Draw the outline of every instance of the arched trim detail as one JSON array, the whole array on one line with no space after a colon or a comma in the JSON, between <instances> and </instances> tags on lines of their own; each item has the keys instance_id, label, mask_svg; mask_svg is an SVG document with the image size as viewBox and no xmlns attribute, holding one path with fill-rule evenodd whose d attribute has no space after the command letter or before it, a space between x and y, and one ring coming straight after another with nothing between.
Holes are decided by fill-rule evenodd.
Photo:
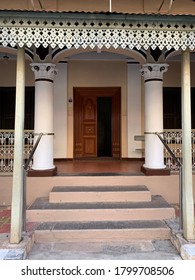
<instances>
[{"instance_id":1,"label":"arched trim detail","mask_svg":"<svg viewBox=\"0 0 195 280\"><path fill-rule=\"evenodd\" d=\"M77 13L33 12L11 11L6 11L1 13L0 26L0 43L2 46L21 47L26 46L29 48L33 46L37 48L41 46L46 47L51 46L53 49L57 47L61 49L65 47L68 49L75 48L77 49L81 47L85 49L89 47L93 50L96 46L100 49L104 47L108 49L112 47L116 49L119 48L132 50L135 48L138 50L143 49L147 50L150 48L154 50L158 47L161 51L165 48L168 50L174 49L191 50L195 50L195 28L193 16L149 15L135 15L115 14Z\"/></svg>"}]
</instances>

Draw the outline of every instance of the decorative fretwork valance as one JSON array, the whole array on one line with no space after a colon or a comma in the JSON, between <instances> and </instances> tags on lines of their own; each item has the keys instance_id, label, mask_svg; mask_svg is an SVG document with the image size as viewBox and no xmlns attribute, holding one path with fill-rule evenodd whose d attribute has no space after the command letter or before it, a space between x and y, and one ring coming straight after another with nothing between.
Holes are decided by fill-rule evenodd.
<instances>
[{"instance_id":1,"label":"decorative fretwork valance","mask_svg":"<svg viewBox=\"0 0 195 280\"><path fill-rule=\"evenodd\" d=\"M96 47L100 48L104 47L108 48L112 47L117 48L141 49L142 48L146 50L150 47L154 49L158 47L162 50L164 47L168 50L173 49L177 50L180 49L184 50L188 49L195 50L195 16L147 15L102 14L82 13L63 13L41 12L32 12L0 11L0 44L4 46L9 46L13 47L18 46L22 47L25 46L29 47L33 46L38 47L42 45L45 47L50 46L53 48L57 47L62 48L71 48L88 47L92 48Z\"/></svg>"}]
</instances>

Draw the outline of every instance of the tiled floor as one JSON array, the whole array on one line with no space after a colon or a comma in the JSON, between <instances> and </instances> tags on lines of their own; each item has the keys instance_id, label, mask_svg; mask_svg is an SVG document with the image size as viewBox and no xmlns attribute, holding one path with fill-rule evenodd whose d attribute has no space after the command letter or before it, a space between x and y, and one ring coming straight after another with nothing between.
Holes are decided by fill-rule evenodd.
<instances>
[{"instance_id":1,"label":"tiled floor","mask_svg":"<svg viewBox=\"0 0 195 280\"><path fill-rule=\"evenodd\" d=\"M132 161L126 160L116 160L108 158L98 158L100 159L72 160L64 160L59 159L54 162L55 166L57 166L57 173L58 175L63 174L82 174L80 173L87 174L98 174L96 173L101 174L131 175L144 175L141 171L141 166L143 165L143 161L139 160Z\"/></svg>"}]
</instances>

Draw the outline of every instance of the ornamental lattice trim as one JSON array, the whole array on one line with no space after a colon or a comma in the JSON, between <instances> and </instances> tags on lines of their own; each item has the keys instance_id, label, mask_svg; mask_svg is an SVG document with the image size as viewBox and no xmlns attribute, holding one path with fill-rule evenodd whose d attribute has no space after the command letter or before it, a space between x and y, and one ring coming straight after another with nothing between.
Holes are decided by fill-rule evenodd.
<instances>
[{"instance_id":1,"label":"ornamental lattice trim","mask_svg":"<svg viewBox=\"0 0 195 280\"><path fill-rule=\"evenodd\" d=\"M188 47L191 51L195 49L195 30L194 17L189 17L194 20L184 17L178 21L178 17L167 17L165 21L163 17L149 17L147 21L145 16L135 16L129 17L113 15L110 17L107 15L94 14L72 13L68 14L64 13L60 14L54 13L38 13L36 18L32 12L29 14L16 14L4 12L1 16L0 23L0 45L13 47L18 46L22 47L25 46L29 47L33 46L38 47L42 45L45 47L50 46L53 48L58 47L62 49L65 47L69 49L73 47L77 48L81 47L85 48L89 47L93 49L96 47L100 48L104 47L108 48L112 47L116 48L120 47L124 49L127 48L131 49L135 48L139 49L144 48L146 51L150 46L153 50L158 46L161 50L165 48L168 50L173 49L177 50L179 49L186 50Z\"/></svg>"}]
</instances>

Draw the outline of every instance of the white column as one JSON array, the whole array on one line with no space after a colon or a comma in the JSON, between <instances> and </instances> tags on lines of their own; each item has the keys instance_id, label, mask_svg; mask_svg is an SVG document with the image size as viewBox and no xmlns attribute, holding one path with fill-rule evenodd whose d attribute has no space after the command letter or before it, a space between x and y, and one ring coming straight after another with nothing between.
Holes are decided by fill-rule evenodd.
<instances>
[{"instance_id":1,"label":"white column","mask_svg":"<svg viewBox=\"0 0 195 280\"><path fill-rule=\"evenodd\" d=\"M145 64L142 68L141 73L144 78L145 86L145 162L144 167L151 169L161 169L165 168L164 161L163 145L156 135L153 133L157 132L162 133L163 131L163 93L162 95L163 89L163 73L167 71L169 65L165 64Z\"/></svg>"},{"instance_id":2,"label":"white column","mask_svg":"<svg viewBox=\"0 0 195 280\"><path fill-rule=\"evenodd\" d=\"M182 79L182 161L183 165L182 170L182 184L183 194L182 201L183 207L182 215L183 219L183 223L184 237L189 240L191 239L195 239L194 220L194 202L193 198L192 163L192 157L191 134L191 94L190 71L190 54L187 50L182 53L182 71L181 75Z\"/></svg>"},{"instance_id":3,"label":"white column","mask_svg":"<svg viewBox=\"0 0 195 280\"><path fill-rule=\"evenodd\" d=\"M14 155L14 162L13 181L12 194L11 217L11 226L10 243L18 243L21 241L22 233L22 220L23 198L23 150L24 142L23 144L24 128L24 119L25 97L25 52L23 48L18 48L17 58L16 81L16 99L15 122L15 132Z\"/></svg>"},{"instance_id":4,"label":"white column","mask_svg":"<svg viewBox=\"0 0 195 280\"><path fill-rule=\"evenodd\" d=\"M35 63L31 64L35 76L35 119L34 128L35 134L45 133L41 140L35 153L33 159L33 163L32 170L49 170L54 169L53 158L53 135L46 135L49 133L53 133L53 84L55 73L56 75L55 65L50 63ZM36 140L38 136L36 136L35 139Z\"/></svg>"},{"instance_id":5,"label":"white column","mask_svg":"<svg viewBox=\"0 0 195 280\"><path fill-rule=\"evenodd\" d=\"M68 106L72 107L73 106L72 102L67 102L69 101L67 95L68 89L67 87L68 67L67 63L59 63L57 66L58 70L58 74L55 79L54 86L54 131L55 135L54 140L54 158L67 158L67 139L68 135L67 126L68 110Z\"/></svg>"}]
</instances>

